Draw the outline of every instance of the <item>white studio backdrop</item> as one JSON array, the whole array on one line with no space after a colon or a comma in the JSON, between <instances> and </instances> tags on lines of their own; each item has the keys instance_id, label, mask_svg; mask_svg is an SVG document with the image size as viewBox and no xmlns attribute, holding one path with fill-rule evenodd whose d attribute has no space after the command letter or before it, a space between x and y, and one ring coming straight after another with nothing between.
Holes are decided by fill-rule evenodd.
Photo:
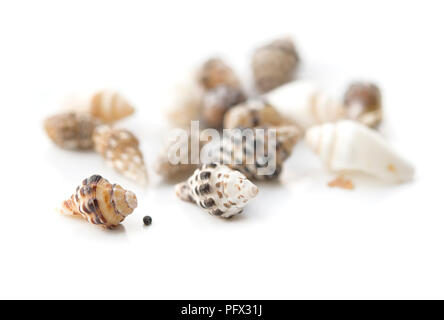
<instances>
[{"instance_id":1,"label":"white studio backdrop","mask_svg":"<svg viewBox=\"0 0 444 320\"><path fill-rule=\"evenodd\" d=\"M0 6L0 131L2 144L1 163L0 298L252 298L444 298L443 216L442 191L444 154L442 148L444 106L442 84L444 46L442 38L444 8L441 1L374 1L48 1L1 1ZM280 35L292 35L304 61L299 77L314 80L339 97L350 80L361 79L375 81L382 87L386 119L382 132L392 144L416 166L415 182L398 186L388 185L362 177L356 177L356 190L350 191L328 188L325 184L333 178L301 143L286 164L280 182L259 185L260 193L241 216L231 221L222 221L175 197L172 185L163 183L150 169L151 183L147 189L141 189L107 168L100 157L92 153L77 153L57 149L46 137L42 127L44 117L58 111L60 103L66 95L110 87L120 90L138 108L135 115L119 124L134 131L141 141L141 146L150 168L166 134L166 125L163 114L173 86L191 69L210 56L221 55L241 74L247 84L250 79L249 59L254 48ZM83 179L96 172L135 191L140 205L119 230L105 231L83 221L59 215L55 209ZM144 215L153 216L153 226L144 227L142 221Z\"/></svg>"}]
</instances>

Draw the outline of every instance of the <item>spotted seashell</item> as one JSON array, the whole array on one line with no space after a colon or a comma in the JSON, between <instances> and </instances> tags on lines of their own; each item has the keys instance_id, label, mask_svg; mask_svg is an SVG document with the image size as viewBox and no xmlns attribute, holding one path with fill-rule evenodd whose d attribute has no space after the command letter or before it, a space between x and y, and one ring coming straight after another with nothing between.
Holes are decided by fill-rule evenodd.
<instances>
[{"instance_id":1,"label":"spotted seashell","mask_svg":"<svg viewBox=\"0 0 444 320\"><path fill-rule=\"evenodd\" d=\"M291 155L293 148L300 138L300 130L294 126L282 126L274 128L258 128L254 130L252 139L246 139L247 135L244 136L244 132L240 135L233 139L226 137L222 139L219 156L220 161L230 167L243 173L248 179L257 180L269 180L277 178L281 174L284 161ZM275 143L270 138L270 130L275 130Z\"/></svg>"},{"instance_id":2,"label":"spotted seashell","mask_svg":"<svg viewBox=\"0 0 444 320\"><path fill-rule=\"evenodd\" d=\"M90 111L93 116L103 121L103 122L110 123L119 120L128 116L134 113L134 108L122 95L115 91L107 90L103 90L98 92L93 95L90 101Z\"/></svg>"},{"instance_id":3,"label":"spotted seashell","mask_svg":"<svg viewBox=\"0 0 444 320\"><path fill-rule=\"evenodd\" d=\"M44 121L44 127L47 134L52 141L57 145L62 148L74 150L78 149L82 150L91 149L93 148L93 139L92 141L93 131L99 122L87 113L72 112L68 112L55 115L48 118Z\"/></svg>"},{"instance_id":4,"label":"spotted seashell","mask_svg":"<svg viewBox=\"0 0 444 320\"><path fill-rule=\"evenodd\" d=\"M148 176L142 153L139 148L139 141L132 133L127 130L113 128L108 125L103 125L96 128L93 137L95 149L98 152L104 157L109 166L121 173L126 177L143 185L145 185L148 181Z\"/></svg>"},{"instance_id":5,"label":"spotted seashell","mask_svg":"<svg viewBox=\"0 0 444 320\"><path fill-rule=\"evenodd\" d=\"M99 175L94 175L82 181L81 185L77 187L76 191L70 198L63 202L60 211L65 214L81 216L91 223L99 225L109 229L113 228L120 224L137 206L137 198L133 192L125 190L119 185L110 183L105 179Z\"/></svg>"},{"instance_id":6,"label":"spotted seashell","mask_svg":"<svg viewBox=\"0 0 444 320\"><path fill-rule=\"evenodd\" d=\"M240 87L240 83L239 79L231 67L226 64L222 59L218 58L211 58L204 63L201 68L198 76L199 82L203 88L207 90L215 88L221 85L233 87Z\"/></svg>"},{"instance_id":7,"label":"spotted seashell","mask_svg":"<svg viewBox=\"0 0 444 320\"><path fill-rule=\"evenodd\" d=\"M212 215L225 218L229 218L240 213L248 202L258 194L258 188L241 173L239 171L231 170L228 166L212 163L207 164L196 170L192 176L185 182L176 185L176 193L178 197L185 201L192 201Z\"/></svg>"},{"instance_id":8,"label":"spotted seashell","mask_svg":"<svg viewBox=\"0 0 444 320\"><path fill-rule=\"evenodd\" d=\"M267 92L279 86L292 80L295 72L299 64L300 59L292 40L287 38L283 38L274 41L264 46L257 49L253 55L252 62L252 67L256 86L259 91L263 93Z\"/></svg>"},{"instance_id":9,"label":"spotted seashell","mask_svg":"<svg viewBox=\"0 0 444 320\"><path fill-rule=\"evenodd\" d=\"M344 96L344 103L348 119L356 120L369 127L373 128L378 126L382 119L382 99L380 89L374 83L358 82L353 82L348 88Z\"/></svg>"},{"instance_id":10,"label":"spotted seashell","mask_svg":"<svg viewBox=\"0 0 444 320\"><path fill-rule=\"evenodd\" d=\"M282 117L274 107L265 103L261 100L251 100L229 109L225 114L224 119L224 128L230 129L239 127L246 128L251 128L265 126L279 126L285 124L286 120Z\"/></svg>"},{"instance_id":11,"label":"spotted seashell","mask_svg":"<svg viewBox=\"0 0 444 320\"><path fill-rule=\"evenodd\" d=\"M245 96L242 90L238 87L233 87L221 85L214 88L204 93L202 116L204 123L207 127L219 129L223 127L223 121L225 113L232 107L244 101L245 101Z\"/></svg>"}]
</instances>

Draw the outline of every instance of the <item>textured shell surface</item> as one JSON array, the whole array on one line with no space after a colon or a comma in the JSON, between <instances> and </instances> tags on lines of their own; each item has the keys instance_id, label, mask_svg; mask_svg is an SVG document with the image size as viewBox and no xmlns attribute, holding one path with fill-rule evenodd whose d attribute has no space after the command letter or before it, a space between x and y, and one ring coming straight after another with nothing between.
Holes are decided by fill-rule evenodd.
<instances>
[{"instance_id":1,"label":"textured shell surface","mask_svg":"<svg viewBox=\"0 0 444 320\"><path fill-rule=\"evenodd\" d=\"M329 122L333 122L345 118L345 111L343 105L318 88L316 85L309 81L294 81L278 88L268 93L264 98L284 116L304 129L304 130L314 125Z\"/></svg>"},{"instance_id":2,"label":"textured shell surface","mask_svg":"<svg viewBox=\"0 0 444 320\"><path fill-rule=\"evenodd\" d=\"M202 117L206 126L217 129L222 128L224 116L227 111L233 106L245 101L245 96L241 88L221 85L205 92L203 100L203 108Z\"/></svg>"},{"instance_id":3,"label":"textured shell surface","mask_svg":"<svg viewBox=\"0 0 444 320\"><path fill-rule=\"evenodd\" d=\"M382 97L381 92L378 86L372 83L366 82L352 82L346 91L344 97L344 103L348 118L358 121L365 125L373 128L379 125L383 118L382 109Z\"/></svg>"},{"instance_id":4,"label":"textured shell surface","mask_svg":"<svg viewBox=\"0 0 444 320\"><path fill-rule=\"evenodd\" d=\"M251 128L263 126L279 126L284 124L287 122L274 107L265 103L259 99L254 99L233 107L227 111L224 117L224 128L229 129L241 127L246 128Z\"/></svg>"},{"instance_id":5,"label":"textured shell surface","mask_svg":"<svg viewBox=\"0 0 444 320\"><path fill-rule=\"evenodd\" d=\"M336 172L351 172L356 171L368 174L390 182L404 182L412 180L414 175L414 167L396 152L379 133L357 122L349 120L343 120L336 123L330 123L310 128L306 133L305 140L306 144L319 156L330 170Z\"/></svg>"},{"instance_id":6,"label":"textured shell surface","mask_svg":"<svg viewBox=\"0 0 444 320\"><path fill-rule=\"evenodd\" d=\"M111 90L103 90L96 93L91 97L90 106L90 111L93 116L103 121L103 122L110 123L124 118L134 113L134 107L119 93L115 91Z\"/></svg>"},{"instance_id":7,"label":"textured shell surface","mask_svg":"<svg viewBox=\"0 0 444 320\"><path fill-rule=\"evenodd\" d=\"M241 173L224 165L212 163L207 164L196 170L192 176L185 182L176 185L176 193L178 197L185 201L192 201L212 215L224 218L229 218L241 212L248 202L258 194L258 188Z\"/></svg>"},{"instance_id":8,"label":"textured shell surface","mask_svg":"<svg viewBox=\"0 0 444 320\"><path fill-rule=\"evenodd\" d=\"M147 171L142 153L139 148L139 141L130 131L122 129L117 129L107 125L103 125L96 128L93 137L95 150L104 157L108 165L124 175L127 178L137 182L142 185L146 185L148 181Z\"/></svg>"},{"instance_id":9,"label":"textured shell surface","mask_svg":"<svg viewBox=\"0 0 444 320\"><path fill-rule=\"evenodd\" d=\"M213 89L221 85L233 87L240 87L240 81L238 77L230 66L220 58L210 58L203 64L200 70L198 78L199 78L199 82L206 90Z\"/></svg>"},{"instance_id":10,"label":"textured shell surface","mask_svg":"<svg viewBox=\"0 0 444 320\"><path fill-rule=\"evenodd\" d=\"M68 199L63 202L60 211L64 214L81 216L89 222L93 224L100 225L106 228L113 228L120 224L137 206L137 199L134 193L124 189L119 185L110 183L104 178L99 175L94 175L82 181L81 185L77 187L76 192Z\"/></svg>"},{"instance_id":11,"label":"textured shell surface","mask_svg":"<svg viewBox=\"0 0 444 320\"><path fill-rule=\"evenodd\" d=\"M75 112L67 112L48 117L44 122L44 127L47 134L52 141L57 145L62 148L74 150L78 149L80 150L93 149L93 132L95 128L100 122L87 113Z\"/></svg>"},{"instance_id":12,"label":"textured shell surface","mask_svg":"<svg viewBox=\"0 0 444 320\"><path fill-rule=\"evenodd\" d=\"M290 38L281 38L257 49L254 53L252 59L252 67L257 89L262 93L267 92L279 86L292 80L299 64L300 59L293 42Z\"/></svg>"},{"instance_id":13,"label":"textured shell surface","mask_svg":"<svg viewBox=\"0 0 444 320\"><path fill-rule=\"evenodd\" d=\"M242 129L239 135L233 137L224 137L221 143L219 152L213 152L215 162L219 162L225 164L231 168L242 172L248 179L259 180L269 180L277 178L281 174L284 161L289 158L295 145L298 141L300 137L300 130L294 126L282 126L274 128L256 128L253 132L251 139ZM270 131L272 129L274 130L276 139L274 144L272 143Z\"/></svg>"}]
</instances>

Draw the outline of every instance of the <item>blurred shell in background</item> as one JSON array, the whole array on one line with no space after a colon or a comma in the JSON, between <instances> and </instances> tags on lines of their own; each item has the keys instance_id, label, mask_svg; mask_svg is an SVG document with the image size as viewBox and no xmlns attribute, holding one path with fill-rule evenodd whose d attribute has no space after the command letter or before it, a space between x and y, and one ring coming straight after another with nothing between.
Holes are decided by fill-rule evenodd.
<instances>
[{"instance_id":1,"label":"blurred shell in background","mask_svg":"<svg viewBox=\"0 0 444 320\"><path fill-rule=\"evenodd\" d=\"M382 112L382 98L380 90L375 84L367 82L352 82L348 88L344 96L344 105L345 105L348 118L358 121L365 125L373 128L378 126L382 120L383 117Z\"/></svg>"},{"instance_id":2,"label":"blurred shell in background","mask_svg":"<svg viewBox=\"0 0 444 320\"><path fill-rule=\"evenodd\" d=\"M233 170L224 165L211 163L203 166L195 171L193 175L186 181L176 185L176 194L180 199L195 203L212 215L224 218L229 218L240 213L248 202L258 194L258 188L241 173L239 171Z\"/></svg>"},{"instance_id":3,"label":"blurred shell in background","mask_svg":"<svg viewBox=\"0 0 444 320\"><path fill-rule=\"evenodd\" d=\"M122 95L115 91L107 90L103 90L94 94L91 99L90 106L90 110L92 115L97 118L104 122L109 123L122 119L134 113L134 108Z\"/></svg>"},{"instance_id":4,"label":"blurred shell in background","mask_svg":"<svg viewBox=\"0 0 444 320\"><path fill-rule=\"evenodd\" d=\"M113 228L120 224L137 206L137 198L133 192L125 190L119 185L110 183L105 179L98 175L93 175L87 179L83 180L82 184L77 187L76 191L70 198L63 202L60 211L64 214L81 216L91 223L102 226L109 229Z\"/></svg>"},{"instance_id":5,"label":"blurred shell in background","mask_svg":"<svg viewBox=\"0 0 444 320\"><path fill-rule=\"evenodd\" d=\"M240 87L240 81L233 69L220 58L210 58L201 66L198 77L199 84L206 90L212 89L220 85L232 87Z\"/></svg>"},{"instance_id":6,"label":"blurred shell in background","mask_svg":"<svg viewBox=\"0 0 444 320\"><path fill-rule=\"evenodd\" d=\"M292 80L300 62L300 59L293 42L291 38L281 38L257 49L254 53L252 59L252 68L256 87L259 92L265 93L275 88Z\"/></svg>"},{"instance_id":7,"label":"blurred shell in background","mask_svg":"<svg viewBox=\"0 0 444 320\"><path fill-rule=\"evenodd\" d=\"M93 140L92 138L94 129L100 123L87 113L77 112L67 112L48 117L44 122L44 128L47 134L52 141L61 148L75 150L84 150L93 148Z\"/></svg>"},{"instance_id":8,"label":"blurred shell in background","mask_svg":"<svg viewBox=\"0 0 444 320\"><path fill-rule=\"evenodd\" d=\"M98 152L104 157L108 165L124 175L127 178L137 182L142 185L146 185L148 181L148 176L142 153L139 148L139 141L132 133L127 130L113 128L108 125L103 125L96 128L93 137L95 149Z\"/></svg>"}]
</instances>

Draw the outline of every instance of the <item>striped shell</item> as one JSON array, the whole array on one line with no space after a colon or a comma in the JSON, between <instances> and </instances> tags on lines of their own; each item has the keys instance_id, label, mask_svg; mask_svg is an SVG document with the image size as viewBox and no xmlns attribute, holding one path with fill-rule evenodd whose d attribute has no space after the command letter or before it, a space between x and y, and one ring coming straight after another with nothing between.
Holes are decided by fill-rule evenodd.
<instances>
[{"instance_id":1,"label":"striped shell","mask_svg":"<svg viewBox=\"0 0 444 320\"><path fill-rule=\"evenodd\" d=\"M222 59L218 58L211 58L203 64L199 73L199 82L203 88L207 90L215 88L221 85L233 87L240 87L240 83L239 79L231 67L226 64Z\"/></svg>"},{"instance_id":2,"label":"striped shell","mask_svg":"<svg viewBox=\"0 0 444 320\"><path fill-rule=\"evenodd\" d=\"M348 88L344 96L344 104L346 109L347 115L349 119L356 120L369 127L373 128L379 125L382 119L382 101L380 89L375 84L363 82L353 82Z\"/></svg>"},{"instance_id":3,"label":"striped shell","mask_svg":"<svg viewBox=\"0 0 444 320\"><path fill-rule=\"evenodd\" d=\"M295 72L299 64L299 56L291 39L283 38L274 41L264 46L257 49L254 54L252 60L252 67L257 89L262 93L267 92L279 86L292 80Z\"/></svg>"},{"instance_id":4,"label":"striped shell","mask_svg":"<svg viewBox=\"0 0 444 320\"><path fill-rule=\"evenodd\" d=\"M106 228L113 228L120 224L137 206L137 200L135 194L122 188L120 185L110 183L99 175L94 175L82 181L81 185L77 187L76 191L70 198L63 202L60 211L65 214L72 215L81 216L91 223L102 226Z\"/></svg>"},{"instance_id":5,"label":"striped shell","mask_svg":"<svg viewBox=\"0 0 444 320\"><path fill-rule=\"evenodd\" d=\"M178 197L185 201L192 201L212 215L225 218L229 218L240 213L248 202L258 194L258 188L241 173L231 169L224 165L212 163L203 166L195 171L193 175L185 182L176 185L176 193Z\"/></svg>"},{"instance_id":6,"label":"striped shell","mask_svg":"<svg viewBox=\"0 0 444 320\"><path fill-rule=\"evenodd\" d=\"M118 92L107 90L103 90L98 92L93 95L90 101L90 111L93 116L103 121L103 122L110 123L119 120L128 116L134 113L134 109L132 105L122 96Z\"/></svg>"},{"instance_id":7,"label":"striped shell","mask_svg":"<svg viewBox=\"0 0 444 320\"><path fill-rule=\"evenodd\" d=\"M142 153L139 148L139 141L132 133L127 130L113 128L108 125L103 125L96 128L93 137L96 152L99 152L104 157L108 165L124 175L126 177L143 185L146 185L148 178L147 172Z\"/></svg>"},{"instance_id":8,"label":"striped shell","mask_svg":"<svg viewBox=\"0 0 444 320\"><path fill-rule=\"evenodd\" d=\"M283 163L291 154L294 146L298 141L300 137L300 132L298 128L294 126L283 126L275 128L259 128L254 131L254 136L251 140L243 138L227 139L223 138L220 148L220 156L221 162L232 168L241 172L249 179L256 180L269 180L277 178L282 171ZM276 144L270 142L269 138L270 134L269 130L275 130L276 136Z\"/></svg>"},{"instance_id":9,"label":"striped shell","mask_svg":"<svg viewBox=\"0 0 444 320\"><path fill-rule=\"evenodd\" d=\"M75 150L79 149L84 150L93 148L93 142L92 138L94 129L98 125L98 121L86 113L70 112L55 115L48 118L44 121L44 129L51 140L57 145L62 148Z\"/></svg>"}]
</instances>

